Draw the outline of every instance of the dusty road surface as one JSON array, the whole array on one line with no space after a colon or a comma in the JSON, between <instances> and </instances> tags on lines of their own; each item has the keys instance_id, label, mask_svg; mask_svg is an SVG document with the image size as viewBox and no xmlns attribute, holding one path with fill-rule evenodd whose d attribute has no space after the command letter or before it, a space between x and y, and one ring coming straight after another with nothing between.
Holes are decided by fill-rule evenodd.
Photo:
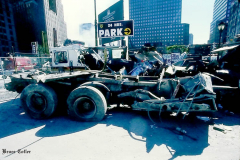
<instances>
[{"instance_id":1,"label":"dusty road surface","mask_svg":"<svg viewBox=\"0 0 240 160\"><path fill-rule=\"evenodd\" d=\"M19 94L15 92L11 92L6 90L4 86L4 83L8 83L12 81L11 80L8 76L7 79L3 79L1 74L0 76L0 105L1 107L1 103L6 102L10 100L15 99L17 97L19 97Z\"/></svg>"},{"instance_id":2,"label":"dusty road surface","mask_svg":"<svg viewBox=\"0 0 240 160\"><path fill-rule=\"evenodd\" d=\"M146 112L133 111L128 108L114 108L107 111L107 115L102 122L77 122L72 120L66 115L56 115L47 120L35 120L26 115L20 104L19 97L15 100L7 99L16 97L16 93L8 92L2 88L0 91L0 159L19 160L77 160L124 160L122 159L151 160L167 160L171 159L182 160L240 160L240 116L236 114L232 115L228 115L223 112L219 112L214 122L228 127L233 130L224 132L213 129L213 122L205 122L196 118L191 118L188 116L183 121L180 117L166 116L162 115L162 122L160 123L157 115L152 115L153 121L159 121L155 125L150 120ZM188 136L182 135L174 128L179 127L186 131Z\"/></svg>"}]
</instances>

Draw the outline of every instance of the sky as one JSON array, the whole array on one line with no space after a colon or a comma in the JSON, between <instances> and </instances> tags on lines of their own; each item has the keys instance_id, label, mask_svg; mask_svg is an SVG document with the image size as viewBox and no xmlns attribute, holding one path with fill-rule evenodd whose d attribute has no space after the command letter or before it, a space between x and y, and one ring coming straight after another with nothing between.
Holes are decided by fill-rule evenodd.
<instances>
[{"instance_id":1,"label":"sky","mask_svg":"<svg viewBox=\"0 0 240 160\"><path fill-rule=\"evenodd\" d=\"M215 0L182 0L182 23L190 23L190 33L192 33L194 37L194 44L203 44L208 42L210 31L210 24L212 20L213 14L213 8ZM79 35L79 28L80 24L85 23L94 23L94 0L62 0L63 7L64 11L64 19L67 25L67 34L70 39L85 41L90 45L94 45L94 29L87 33L83 35ZM97 15L115 3L120 0L96 0L97 11ZM124 0L124 13L125 19L129 19L128 8L128 0Z\"/></svg>"}]
</instances>

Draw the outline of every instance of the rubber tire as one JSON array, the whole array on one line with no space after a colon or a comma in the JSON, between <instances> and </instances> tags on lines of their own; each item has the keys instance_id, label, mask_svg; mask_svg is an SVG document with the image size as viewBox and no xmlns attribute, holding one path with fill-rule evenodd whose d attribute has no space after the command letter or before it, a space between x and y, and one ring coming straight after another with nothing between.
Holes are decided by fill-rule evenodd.
<instances>
[{"instance_id":1,"label":"rubber tire","mask_svg":"<svg viewBox=\"0 0 240 160\"><path fill-rule=\"evenodd\" d=\"M93 87L89 86L81 86L72 91L69 96L67 100L68 108L68 112L69 116L75 120L80 121L84 121L88 122L93 121L101 121L104 117L107 110L107 103L105 98L103 94L97 89ZM78 112L78 100L82 98L86 98L92 101L94 105L94 112L93 116L89 117L85 117L81 116Z\"/></svg>"},{"instance_id":2,"label":"rubber tire","mask_svg":"<svg viewBox=\"0 0 240 160\"><path fill-rule=\"evenodd\" d=\"M58 102L57 96L54 90L48 86L44 84L31 84L24 88L24 89L21 94L20 101L21 99L21 104L25 111L31 118L36 119L46 119L50 117L54 112L56 109ZM45 106L43 110L41 111L34 111L30 108L34 108L30 100L34 95L39 95L39 94L43 97L44 97L45 102Z\"/></svg>"},{"instance_id":3,"label":"rubber tire","mask_svg":"<svg viewBox=\"0 0 240 160\"><path fill-rule=\"evenodd\" d=\"M80 87L83 86L90 86L95 88L99 90L104 96L107 102L108 107L110 104L109 105L111 94L111 93L108 87L103 84L99 82L87 82L82 84L81 83Z\"/></svg>"}]
</instances>

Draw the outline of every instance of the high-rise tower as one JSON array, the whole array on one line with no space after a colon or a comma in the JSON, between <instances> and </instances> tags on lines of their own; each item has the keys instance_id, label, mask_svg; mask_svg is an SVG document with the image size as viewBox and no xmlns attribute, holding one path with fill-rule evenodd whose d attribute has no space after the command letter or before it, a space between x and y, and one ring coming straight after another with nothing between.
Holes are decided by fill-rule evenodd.
<instances>
[{"instance_id":1,"label":"high-rise tower","mask_svg":"<svg viewBox=\"0 0 240 160\"><path fill-rule=\"evenodd\" d=\"M18 51L17 43L16 38L15 26L13 14L13 11L11 3L10 4L8 0L0 0L0 57L8 56L5 54L14 50L14 51Z\"/></svg>"},{"instance_id":2,"label":"high-rise tower","mask_svg":"<svg viewBox=\"0 0 240 160\"><path fill-rule=\"evenodd\" d=\"M221 22L225 22L226 24L227 25L229 21L230 14L231 2L233 0L215 0L213 11L213 21L211 22L210 31L210 37L208 43L219 43L219 38L220 34L218 28L218 24ZM222 37L223 41L225 41L227 33L227 29L226 28L223 32Z\"/></svg>"},{"instance_id":3,"label":"high-rise tower","mask_svg":"<svg viewBox=\"0 0 240 160\"><path fill-rule=\"evenodd\" d=\"M64 21L64 17L63 8L61 0L11 0L13 5L13 9L15 20L16 29L18 45L21 52L27 52L31 51L31 42L37 41L41 45L45 46L52 47L62 44L67 37L66 25Z\"/></svg>"},{"instance_id":4,"label":"high-rise tower","mask_svg":"<svg viewBox=\"0 0 240 160\"><path fill-rule=\"evenodd\" d=\"M182 0L129 0L129 13L130 19L134 19L134 33L135 33L134 37L131 37L129 41L129 46L138 47L142 46L145 43L154 43L160 46L165 45L189 45L189 24L182 24L181 22Z\"/></svg>"}]
</instances>

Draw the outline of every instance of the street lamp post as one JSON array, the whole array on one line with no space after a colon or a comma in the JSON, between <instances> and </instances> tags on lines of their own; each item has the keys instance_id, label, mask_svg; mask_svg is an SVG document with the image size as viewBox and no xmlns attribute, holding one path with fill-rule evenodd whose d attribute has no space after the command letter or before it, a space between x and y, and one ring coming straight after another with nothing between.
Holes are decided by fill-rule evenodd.
<instances>
[{"instance_id":1,"label":"street lamp post","mask_svg":"<svg viewBox=\"0 0 240 160\"><path fill-rule=\"evenodd\" d=\"M220 33L219 40L219 46L220 48L221 39L221 35L223 31L224 30L226 25L224 24L226 23L222 22L218 24L218 29Z\"/></svg>"}]
</instances>

